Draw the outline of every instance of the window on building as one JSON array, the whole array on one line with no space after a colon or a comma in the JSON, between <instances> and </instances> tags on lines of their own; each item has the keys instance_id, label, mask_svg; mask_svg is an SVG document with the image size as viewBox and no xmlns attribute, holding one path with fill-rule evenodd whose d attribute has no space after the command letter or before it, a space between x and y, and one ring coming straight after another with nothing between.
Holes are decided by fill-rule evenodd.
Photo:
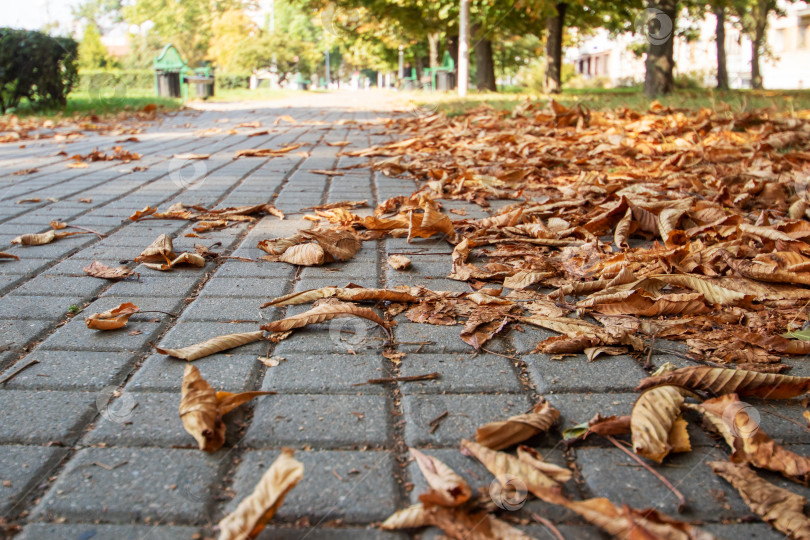
<instances>
[{"instance_id":1,"label":"window on building","mask_svg":"<svg viewBox=\"0 0 810 540\"><path fill-rule=\"evenodd\" d=\"M774 50L777 52L781 52L785 50L785 29L777 29L774 35Z\"/></svg>"},{"instance_id":2,"label":"window on building","mask_svg":"<svg viewBox=\"0 0 810 540\"><path fill-rule=\"evenodd\" d=\"M810 17L802 17L799 22L798 28L797 43L797 47L802 49L808 47L808 29L810 29Z\"/></svg>"}]
</instances>

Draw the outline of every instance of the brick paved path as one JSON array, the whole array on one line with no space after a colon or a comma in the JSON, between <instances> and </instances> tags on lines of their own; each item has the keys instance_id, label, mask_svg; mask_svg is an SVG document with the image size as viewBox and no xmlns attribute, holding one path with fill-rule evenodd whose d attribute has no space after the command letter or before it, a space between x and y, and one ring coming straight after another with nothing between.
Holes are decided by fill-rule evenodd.
<instances>
[{"instance_id":1,"label":"brick paved path","mask_svg":"<svg viewBox=\"0 0 810 540\"><path fill-rule=\"evenodd\" d=\"M457 450L460 438L472 436L477 425L525 411L540 393L560 409L566 426L603 414L628 414L637 395L631 391L645 372L630 356L612 357L588 364L583 357L559 363L529 352L547 333L528 328L491 343L496 354L474 354L459 338L459 327L416 325L402 318L393 332L405 357L398 367L381 356L380 330L347 319L343 334L323 325L299 331L270 352L287 360L269 369L256 359L269 353L266 343L253 344L194 362L211 385L230 391L269 389L279 394L261 398L227 416L229 434L225 448L210 456L198 450L177 416L184 363L153 352L150 342L166 347L185 346L225 333L254 330L259 317L272 320L307 308L258 310L263 301L285 293L350 282L377 287L419 283L435 290L466 290L466 284L448 279L451 247L442 242L395 239L367 243L351 262L300 270L286 264L220 260L205 267L164 273L137 267L141 280L113 283L85 276L81 269L95 259L110 265L133 258L161 233L171 233L179 251L200 243L228 255L257 258L259 239L289 235L311 224L301 219L303 207L349 199L367 199L373 204L414 190L413 182L356 169L334 178L308 172L354 164L364 160L336 156L341 149L324 143L349 140L355 150L390 139L381 127L352 124L390 114L390 104L375 93L313 96L269 103L215 104L167 118L123 146L144 155L140 162L93 162L88 169L69 169L55 151L63 148L71 154L112 147L115 137L93 135L69 145L46 141L0 145L0 251L18 234L45 231L53 218L98 230L107 237L76 236L44 246L8 249L22 260L0 262L0 378L33 359L40 361L0 386L0 515L22 526L21 538L122 539L211 537L213 525L248 492L284 445L293 447L306 468L304 480L291 492L264 538L406 538L367 527L412 501L425 485L419 472L406 459L408 445L438 456L478 487L488 487L492 475ZM566 453L555 435L534 442L547 459L582 472L568 489L577 496L603 496L637 507L653 506L675 516L677 500L666 488L614 448L597 439ZM684 519L710 521L709 530L728 538L780 538L765 524L721 525L751 515L737 495L703 464L728 454L691 424L694 452L673 457L660 471L685 493L691 506ZM184 237L194 224L182 221L127 221L129 214L148 205L165 208L174 203L232 206L272 202L289 216L283 222L274 217L193 238ZM178 319L156 314L135 315L125 330L101 333L85 328L84 317L127 301L146 309L179 313ZM808 442L798 405L762 409L762 422L774 437L790 445ZM532 500L517 514L526 518L534 511L558 523L566 538L601 538L599 531L560 509ZM310 156L232 159L236 149L279 146L301 142ZM440 380L392 385L352 386L373 377L420 374L440 371ZM414 271L397 273L383 262L390 252L413 252ZM253 138L225 133L237 123L260 120L271 133ZM173 153L211 153L202 163L172 160ZM446 208L465 208L472 218L487 215L477 206L448 201ZM538 538L552 538L544 528L527 527ZM12 177L15 170L35 167L39 173ZM32 196L46 201L38 204L14 204ZM80 305L84 313L70 319L69 308ZM300 122L272 124L283 114ZM199 131L219 127L221 132L199 137ZM434 430L432 421L447 411Z\"/></svg>"}]
</instances>

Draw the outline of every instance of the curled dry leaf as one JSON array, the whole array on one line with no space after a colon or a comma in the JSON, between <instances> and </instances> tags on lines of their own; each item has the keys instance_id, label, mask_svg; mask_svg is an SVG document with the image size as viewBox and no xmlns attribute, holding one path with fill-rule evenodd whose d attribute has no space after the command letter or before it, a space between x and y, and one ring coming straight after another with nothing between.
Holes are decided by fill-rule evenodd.
<instances>
[{"instance_id":1,"label":"curled dry leaf","mask_svg":"<svg viewBox=\"0 0 810 540\"><path fill-rule=\"evenodd\" d=\"M353 302L366 301L385 301L405 303L420 302L420 297L404 291L388 289L374 289L359 287L325 287L323 288L291 293L274 299L261 306L263 308L271 306L299 305L326 298L336 298L341 300Z\"/></svg>"},{"instance_id":2,"label":"curled dry leaf","mask_svg":"<svg viewBox=\"0 0 810 540\"><path fill-rule=\"evenodd\" d=\"M296 143L279 149L245 149L237 151L235 156L236 158L243 157L275 157L282 156L291 151L301 147L302 143Z\"/></svg>"},{"instance_id":3,"label":"curled dry leaf","mask_svg":"<svg viewBox=\"0 0 810 540\"><path fill-rule=\"evenodd\" d=\"M128 278L136 274L133 270L124 266L120 266L116 268L112 268L103 264L98 261L94 261L93 263L83 269L84 272L90 276L105 279L116 280Z\"/></svg>"},{"instance_id":4,"label":"curled dry leaf","mask_svg":"<svg viewBox=\"0 0 810 540\"><path fill-rule=\"evenodd\" d=\"M558 466L545 461L537 450L522 445L517 447L517 456L519 460L533 467L552 479L561 484L565 483L572 478L573 474L571 470L567 468Z\"/></svg>"},{"instance_id":5,"label":"curled dry leaf","mask_svg":"<svg viewBox=\"0 0 810 540\"><path fill-rule=\"evenodd\" d=\"M274 393L272 392L245 392L237 394L226 392L216 392L200 374L199 370L195 366L188 364L185 369L181 390L181 402L179 408L179 413L185 430L195 438L201 451L212 452L217 450L224 444L226 428L222 418L225 414L256 397Z\"/></svg>"},{"instance_id":6,"label":"curled dry leaf","mask_svg":"<svg viewBox=\"0 0 810 540\"><path fill-rule=\"evenodd\" d=\"M472 490L465 480L449 467L435 457L426 455L411 447L410 452L428 483L431 490L420 495L419 500L423 503L450 507L457 506L467 501L472 496Z\"/></svg>"},{"instance_id":7,"label":"curled dry leaf","mask_svg":"<svg viewBox=\"0 0 810 540\"><path fill-rule=\"evenodd\" d=\"M321 304L305 312L263 325L262 329L269 332L282 332L342 317L355 316L369 320L379 325L390 335L390 330L387 323L372 309L360 307L351 303L338 303Z\"/></svg>"},{"instance_id":8,"label":"curled dry leaf","mask_svg":"<svg viewBox=\"0 0 810 540\"><path fill-rule=\"evenodd\" d=\"M302 266L318 266L323 265L326 261L326 255L324 250L319 243L304 243L290 247L284 252L278 260L287 263Z\"/></svg>"},{"instance_id":9,"label":"curled dry leaf","mask_svg":"<svg viewBox=\"0 0 810 540\"><path fill-rule=\"evenodd\" d=\"M56 240L75 235L86 234L90 233L85 231L65 232L59 232L54 230L50 230L43 233L32 233L19 236L10 241L13 244L17 244L25 246L35 246L48 244Z\"/></svg>"},{"instance_id":10,"label":"curled dry leaf","mask_svg":"<svg viewBox=\"0 0 810 540\"><path fill-rule=\"evenodd\" d=\"M206 154L184 153L179 154L174 154L173 157L174 159L183 160L206 160L210 158L211 154Z\"/></svg>"},{"instance_id":11,"label":"curled dry leaf","mask_svg":"<svg viewBox=\"0 0 810 540\"><path fill-rule=\"evenodd\" d=\"M642 379L636 390L638 391L661 385L676 385L695 391L701 391L716 395L735 393L742 397L757 397L765 399L787 399L800 396L810 391L810 378L793 376L771 373L763 373L739 369L739 370L701 366L693 366L678 369L660 376Z\"/></svg>"},{"instance_id":12,"label":"curled dry leaf","mask_svg":"<svg viewBox=\"0 0 810 540\"><path fill-rule=\"evenodd\" d=\"M451 508L435 505L427 506L420 503L394 513L380 525L383 530L392 530L430 526L435 526L441 528L448 538L459 540L532 540L532 538L516 528L490 514L480 510L455 507Z\"/></svg>"},{"instance_id":13,"label":"curled dry leaf","mask_svg":"<svg viewBox=\"0 0 810 540\"><path fill-rule=\"evenodd\" d=\"M281 505L287 493L296 486L303 477L304 465L294 459L292 450L284 447L281 454L264 474L256 485L252 494L243 499L234 511L219 522L219 540L239 540L255 538L272 518Z\"/></svg>"},{"instance_id":14,"label":"curled dry leaf","mask_svg":"<svg viewBox=\"0 0 810 540\"><path fill-rule=\"evenodd\" d=\"M205 258L199 254L186 252L180 254L172 260L166 264L162 263L153 263L143 262L144 266L155 270L164 271L168 271L179 265L188 265L196 267L205 267Z\"/></svg>"},{"instance_id":15,"label":"curled dry leaf","mask_svg":"<svg viewBox=\"0 0 810 540\"><path fill-rule=\"evenodd\" d=\"M810 459L790 451L775 442L749 415L750 406L739 400L737 394L729 394L703 402L700 406L711 416L710 423L720 431L733 451L731 461L737 463L747 463L755 467L781 473L783 476L804 484L810 480ZM723 430L721 423L725 425Z\"/></svg>"},{"instance_id":16,"label":"curled dry leaf","mask_svg":"<svg viewBox=\"0 0 810 540\"><path fill-rule=\"evenodd\" d=\"M560 414L558 410L549 404L546 400L542 399L534 406L531 412L525 414L514 416L504 421L494 422L483 425L476 430L475 438L478 443L494 450L501 450L519 443L540 433L548 431L558 421Z\"/></svg>"},{"instance_id":17,"label":"curled dry leaf","mask_svg":"<svg viewBox=\"0 0 810 540\"><path fill-rule=\"evenodd\" d=\"M631 417L628 415L603 417L597 413L592 419L585 423L578 424L562 431L563 437L567 442L577 440L584 440L589 434L595 434L603 436L612 435L622 435L631 433Z\"/></svg>"},{"instance_id":18,"label":"curled dry leaf","mask_svg":"<svg viewBox=\"0 0 810 540\"><path fill-rule=\"evenodd\" d=\"M642 393L635 403L631 416L631 426L633 449L636 453L660 464L673 447L670 443L670 434L676 421L681 413L681 407L687 394L683 388L667 385L652 388Z\"/></svg>"},{"instance_id":19,"label":"curled dry leaf","mask_svg":"<svg viewBox=\"0 0 810 540\"><path fill-rule=\"evenodd\" d=\"M142 251L142 252L134 261L146 263L164 263L168 264L177 257L173 250L172 238L165 234L160 234L155 241Z\"/></svg>"},{"instance_id":20,"label":"curled dry leaf","mask_svg":"<svg viewBox=\"0 0 810 540\"><path fill-rule=\"evenodd\" d=\"M231 334L219 336L200 343L179 349L166 349L159 347L155 347L157 352L187 361L193 361L201 358L263 339L263 331L259 331Z\"/></svg>"},{"instance_id":21,"label":"curled dry leaf","mask_svg":"<svg viewBox=\"0 0 810 540\"><path fill-rule=\"evenodd\" d=\"M495 451L472 441L462 440L461 445L462 454L475 456L497 479L516 477L524 482L527 490L539 498L546 500L553 500L560 495L560 487L558 481L535 467L533 463L529 463L504 452Z\"/></svg>"},{"instance_id":22,"label":"curled dry leaf","mask_svg":"<svg viewBox=\"0 0 810 540\"><path fill-rule=\"evenodd\" d=\"M408 269L411 265L411 260L403 255L392 255L388 257L387 262L390 266L396 270L404 270Z\"/></svg>"},{"instance_id":23,"label":"curled dry leaf","mask_svg":"<svg viewBox=\"0 0 810 540\"><path fill-rule=\"evenodd\" d=\"M728 462L709 462L714 473L728 481L739 493L751 510L776 529L791 538L797 540L810 540L810 519L804 513L803 508L807 501L804 497L774 485L762 479L746 465L736 464Z\"/></svg>"},{"instance_id":24,"label":"curled dry leaf","mask_svg":"<svg viewBox=\"0 0 810 540\"><path fill-rule=\"evenodd\" d=\"M85 319L86 326L91 329L100 330L113 330L121 328L125 326L131 316L139 311L139 307L131 303L124 303L112 309L101 313L92 314Z\"/></svg>"}]
</instances>

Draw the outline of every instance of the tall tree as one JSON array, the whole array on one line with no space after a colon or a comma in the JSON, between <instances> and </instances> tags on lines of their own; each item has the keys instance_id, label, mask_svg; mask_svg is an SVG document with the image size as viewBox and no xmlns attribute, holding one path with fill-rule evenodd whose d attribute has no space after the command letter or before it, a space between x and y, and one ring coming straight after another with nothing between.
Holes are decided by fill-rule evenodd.
<instances>
[{"instance_id":1,"label":"tall tree","mask_svg":"<svg viewBox=\"0 0 810 540\"><path fill-rule=\"evenodd\" d=\"M726 59L725 40L726 6L721 0L712 5L714 14L716 18L716 35L717 73L717 90L729 90L729 84Z\"/></svg>"},{"instance_id":2,"label":"tall tree","mask_svg":"<svg viewBox=\"0 0 810 540\"><path fill-rule=\"evenodd\" d=\"M645 12L645 36L648 42L645 66L646 71L645 75L644 90L645 95L651 98L670 93L674 90L674 79L673 75L674 61L674 44L673 33L676 21L677 0L648 0L648 6Z\"/></svg>"},{"instance_id":3,"label":"tall tree","mask_svg":"<svg viewBox=\"0 0 810 540\"><path fill-rule=\"evenodd\" d=\"M101 35L97 26L93 22L88 22L85 28L84 34L78 48L79 62L79 67L83 69L100 69L108 67L111 63L111 59L106 48L101 41Z\"/></svg>"},{"instance_id":4,"label":"tall tree","mask_svg":"<svg viewBox=\"0 0 810 540\"><path fill-rule=\"evenodd\" d=\"M563 34L565 27L565 14L567 10L567 4L564 2L558 2L555 7L553 15L549 15L546 19L546 58L545 91L548 93L560 93L562 89L562 54Z\"/></svg>"}]
</instances>

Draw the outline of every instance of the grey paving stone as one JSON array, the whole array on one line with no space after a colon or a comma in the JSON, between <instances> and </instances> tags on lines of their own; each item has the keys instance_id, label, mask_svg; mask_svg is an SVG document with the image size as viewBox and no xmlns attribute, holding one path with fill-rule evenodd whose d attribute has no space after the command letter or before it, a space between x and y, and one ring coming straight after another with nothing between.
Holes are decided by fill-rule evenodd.
<instances>
[{"instance_id":1,"label":"grey paving stone","mask_svg":"<svg viewBox=\"0 0 810 540\"><path fill-rule=\"evenodd\" d=\"M196 288L198 283L205 277L204 269L197 268L193 269L180 269L172 271L172 276L143 276L137 281L121 281L114 284L105 292L104 296L128 297L150 295L162 297L186 297Z\"/></svg>"},{"instance_id":2,"label":"grey paving stone","mask_svg":"<svg viewBox=\"0 0 810 540\"><path fill-rule=\"evenodd\" d=\"M235 260L230 260L223 263L219 268L214 277L219 278L228 277L232 278L255 277L271 277L289 280L295 273L296 267L287 263L262 261L254 262Z\"/></svg>"},{"instance_id":3,"label":"grey paving stone","mask_svg":"<svg viewBox=\"0 0 810 540\"><path fill-rule=\"evenodd\" d=\"M67 292L82 298L89 298L97 294L109 284L106 281L90 277L70 277L50 275L46 273L38 276L26 282L9 294L14 297L23 295L34 296L56 296L63 295Z\"/></svg>"},{"instance_id":4,"label":"grey paving stone","mask_svg":"<svg viewBox=\"0 0 810 540\"><path fill-rule=\"evenodd\" d=\"M475 350L468 344L461 340L460 335L463 325L445 326L413 323L401 317L397 320L397 324L394 328L394 334L400 351L410 353L471 353Z\"/></svg>"},{"instance_id":5,"label":"grey paving stone","mask_svg":"<svg viewBox=\"0 0 810 540\"><path fill-rule=\"evenodd\" d=\"M707 523L700 526L701 529L715 535L719 538L728 539L740 539L744 538L748 539L765 540L785 540L785 535L776 530L769 525L764 523L745 523L735 524Z\"/></svg>"},{"instance_id":6,"label":"grey paving stone","mask_svg":"<svg viewBox=\"0 0 810 540\"><path fill-rule=\"evenodd\" d=\"M528 324L522 324L522 331L512 330L509 334L513 345L518 354L523 354L532 353L540 342L549 337L560 335L555 332L541 328L532 326Z\"/></svg>"},{"instance_id":7,"label":"grey paving stone","mask_svg":"<svg viewBox=\"0 0 810 540\"><path fill-rule=\"evenodd\" d=\"M102 409L101 414L94 427L83 439L82 444L91 445L105 444L112 446L151 446L180 448L184 447L197 448L197 442L185 431L178 412L181 396L179 392L168 393L130 392L125 391ZM226 446L234 443L234 422L240 419L245 409L241 407L223 417L227 427Z\"/></svg>"},{"instance_id":8,"label":"grey paving stone","mask_svg":"<svg viewBox=\"0 0 810 540\"><path fill-rule=\"evenodd\" d=\"M8 369L6 373L12 372L21 365L36 358L37 363L25 369L2 386L7 389L44 390L99 390L110 385L116 385L122 381L135 361L135 355L125 352L97 352L81 350L61 351L36 349L21 361Z\"/></svg>"},{"instance_id":9,"label":"grey paving stone","mask_svg":"<svg viewBox=\"0 0 810 540\"><path fill-rule=\"evenodd\" d=\"M198 528L194 527L155 525L113 525L91 524L28 523L18 538L22 540L38 540L46 538L80 540L172 540L181 538L186 539L193 538L200 533Z\"/></svg>"},{"instance_id":10,"label":"grey paving stone","mask_svg":"<svg viewBox=\"0 0 810 540\"><path fill-rule=\"evenodd\" d=\"M92 392L40 391L15 390L1 390L0 395L0 408L3 412L4 420L0 425L0 444L46 444L50 442L58 442L69 446L77 438L82 428L97 412L95 407L96 393Z\"/></svg>"},{"instance_id":11,"label":"grey paving stone","mask_svg":"<svg viewBox=\"0 0 810 540\"><path fill-rule=\"evenodd\" d=\"M552 360L548 354L524 356L528 371L539 392L543 393L558 392L613 392L632 391L641 379L648 375L641 367L638 361L626 355L614 356L603 355L591 363L582 354L560 360Z\"/></svg>"},{"instance_id":12,"label":"grey paving stone","mask_svg":"<svg viewBox=\"0 0 810 540\"><path fill-rule=\"evenodd\" d=\"M450 256L442 255L409 255L408 257L411 261L411 265L408 269L402 270L397 270L386 264L386 282L388 287L393 287L397 285L410 285L416 282L431 283L425 278L440 279L444 279L452 271L452 261Z\"/></svg>"},{"instance_id":13,"label":"grey paving stone","mask_svg":"<svg viewBox=\"0 0 810 540\"><path fill-rule=\"evenodd\" d=\"M190 524L211 520L209 508L215 487L219 482L220 458L195 450L181 450L150 448L89 448L81 450L70 460L57 480L35 508L33 514L38 519L80 521L103 510L105 520L116 522L135 522Z\"/></svg>"},{"instance_id":14,"label":"grey paving stone","mask_svg":"<svg viewBox=\"0 0 810 540\"><path fill-rule=\"evenodd\" d=\"M556 526L565 539L587 540L606 540L610 537L598 528L590 525L559 525ZM555 540L559 538L548 529L539 525L527 527L519 527L532 537L538 540Z\"/></svg>"},{"instance_id":15,"label":"grey paving stone","mask_svg":"<svg viewBox=\"0 0 810 540\"><path fill-rule=\"evenodd\" d=\"M43 268L51 264L53 260L45 258L22 258L18 261L11 259L3 259L3 261L0 265L0 273L12 275L28 275L39 272Z\"/></svg>"},{"instance_id":16,"label":"grey paving stone","mask_svg":"<svg viewBox=\"0 0 810 540\"><path fill-rule=\"evenodd\" d=\"M160 333L165 326L165 322L150 322L153 318L148 321L130 319L126 326L120 329L105 331L94 330L86 327L85 318L96 311L92 306L74 318L51 335L39 346L43 349L62 350L119 351L136 352L142 349ZM132 332L141 332L136 334Z\"/></svg>"},{"instance_id":17,"label":"grey paving stone","mask_svg":"<svg viewBox=\"0 0 810 540\"><path fill-rule=\"evenodd\" d=\"M393 455L383 451L300 451L295 453L295 458L303 464L305 469L304 479L287 495L275 518L282 522L291 522L306 516L311 524L341 519L346 523L364 523L386 519L395 509L395 502L397 495ZM244 495L250 493L261 476L278 456L277 451L255 451L246 453L235 475L234 483L235 499L226 506L226 510L232 509Z\"/></svg>"},{"instance_id":18,"label":"grey paving stone","mask_svg":"<svg viewBox=\"0 0 810 540\"><path fill-rule=\"evenodd\" d=\"M400 362L400 374L404 376L412 376L436 372L441 373L441 378L433 380L401 383L402 394L443 393L513 392L520 392L522 388L514 369L508 359L484 353L480 355L450 354L409 354Z\"/></svg>"},{"instance_id":19,"label":"grey paving stone","mask_svg":"<svg viewBox=\"0 0 810 540\"><path fill-rule=\"evenodd\" d=\"M269 299L283 295L289 281L282 279L252 278L218 278L208 282L202 290L201 294L210 297L235 297L244 298L249 297L256 298Z\"/></svg>"},{"instance_id":20,"label":"grey paving stone","mask_svg":"<svg viewBox=\"0 0 810 540\"><path fill-rule=\"evenodd\" d=\"M745 516L750 512L731 486L712 473L707 462L728 459L728 453L712 448L695 448L692 452L668 456L664 466L657 466L656 470L670 481L687 499L688 509L680 515L677 511L678 500L670 490L622 452L614 448L578 448L576 452L576 462L581 471L589 490L596 496L603 496L636 508L653 508L673 516L679 515L680 519L694 519L715 520Z\"/></svg>"},{"instance_id":21,"label":"grey paving stone","mask_svg":"<svg viewBox=\"0 0 810 540\"><path fill-rule=\"evenodd\" d=\"M80 296L16 296L10 295L0 299L0 319L43 319L56 321L68 315L71 305L83 305L84 301Z\"/></svg>"},{"instance_id":22,"label":"grey paving stone","mask_svg":"<svg viewBox=\"0 0 810 540\"><path fill-rule=\"evenodd\" d=\"M385 397L372 395L279 395L266 396L256 407L253 420L245 438L245 444L257 448L288 446L297 448L309 446L325 449L385 445L389 440L390 430L387 418L390 405Z\"/></svg>"},{"instance_id":23,"label":"grey paving stone","mask_svg":"<svg viewBox=\"0 0 810 540\"><path fill-rule=\"evenodd\" d=\"M368 380L387 376L382 358L372 354L367 355L335 354L326 355L309 353L293 353L277 366L266 370L262 386L263 390L285 393L310 393L319 394L346 393L381 394L385 393L385 385L376 384L359 386L354 385Z\"/></svg>"},{"instance_id":24,"label":"grey paving stone","mask_svg":"<svg viewBox=\"0 0 810 540\"><path fill-rule=\"evenodd\" d=\"M563 429L568 428L580 423L586 422L594 417L597 413L604 417L615 415L630 415L638 394L632 393L560 393L558 394L544 394L550 404L560 410L561 416L558 424Z\"/></svg>"},{"instance_id":25,"label":"grey paving stone","mask_svg":"<svg viewBox=\"0 0 810 540\"><path fill-rule=\"evenodd\" d=\"M358 272L349 274L341 274L338 269L333 277L319 278L301 278L295 285L294 291L302 291L331 286L344 286L350 283L369 288L375 288L379 286L379 282L375 273ZM340 263L330 263L334 265Z\"/></svg>"},{"instance_id":26,"label":"grey paving stone","mask_svg":"<svg viewBox=\"0 0 810 540\"><path fill-rule=\"evenodd\" d=\"M0 293L4 293L9 290L21 283L24 283L25 277L21 275L0 275Z\"/></svg>"},{"instance_id":27,"label":"grey paving stone","mask_svg":"<svg viewBox=\"0 0 810 540\"><path fill-rule=\"evenodd\" d=\"M532 404L525 395L511 394L479 395L423 395L407 395L402 398L402 407L406 424L404 436L407 446L435 445L441 447L457 447L461 439L473 437L476 429L486 423L507 418L527 411ZM431 422L447 411L447 415L438 421L438 427L431 433L432 427Z\"/></svg>"},{"instance_id":28,"label":"grey paving stone","mask_svg":"<svg viewBox=\"0 0 810 540\"><path fill-rule=\"evenodd\" d=\"M193 361L205 379L216 389L234 392L249 390L261 366L257 359L257 355L221 353ZM131 391L180 391L182 379L187 362L159 354L148 357L129 382L126 388Z\"/></svg>"},{"instance_id":29,"label":"grey paving stone","mask_svg":"<svg viewBox=\"0 0 810 540\"><path fill-rule=\"evenodd\" d=\"M28 343L43 336L52 326L54 323L42 320L0 320L0 368L7 366L12 361L18 358L23 351L24 346Z\"/></svg>"},{"instance_id":30,"label":"grey paving stone","mask_svg":"<svg viewBox=\"0 0 810 540\"><path fill-rule=\"evenodd\" d=\"M181 320L190 322L195 321L203 322L208 321L219 321L224 322L237 320L242 321L257 321L257 323L265 323L277 318L278 309L272 308L259 309L265 302L264 298L249 297L245 298L239 297L210 297L203 293L192 302L183 312Z\"/></svg>"},{"instance_id":31,"label":"grey paving stone","mask_svg":"<svg viewBox=\"0 0 810 540\"><path fill-rule=\"evenodd\" d=\"M15 516L21 512L24 507L21 500L25 498L31 489L35 487L42 478L47 476L53 467L63 458L67 451L61 448L29 446L0 446L3 458L0 462L0 515L8 517Z\"/></svg>"}]
</instances>

